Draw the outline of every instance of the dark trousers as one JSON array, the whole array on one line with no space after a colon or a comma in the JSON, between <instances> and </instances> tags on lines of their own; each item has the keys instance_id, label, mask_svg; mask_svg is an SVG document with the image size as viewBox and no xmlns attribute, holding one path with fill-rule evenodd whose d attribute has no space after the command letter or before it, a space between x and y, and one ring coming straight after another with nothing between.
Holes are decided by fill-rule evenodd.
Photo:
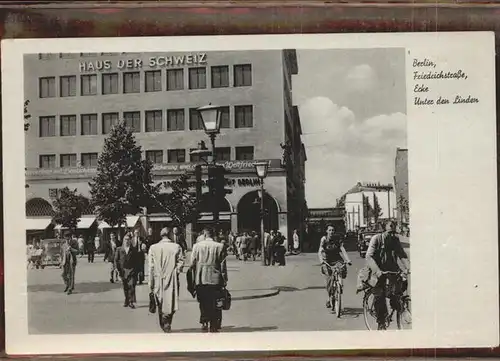
<instances>
[{"instance_id":1,"label":"dark trousers","mask_svg":"<svg viewBox=\"0 0 500 361\"><path fill-rule=\"evenodd\" d=\"M137 280L141 285L144 281L145 277L145 258L143 253L140 253L139 255L139 259L137 271L138 271L137 276Z\"/></svg>"},{"instance_id":2,"label":"dark trousers","mask_svg":"<svg viewBox=\"0 0 500 361\"><path fill-rule=\"evenodd\" d=\"M159 320L159 324L161 328L164 332L170 332L174 314L176 312L166 315L162 313L162 302L156 297L155 297L157 305L158 314Z\"/></svg>"},{"instance_id":3,"label":"dark trousers","mask_svg":"<svg viewBox=\"0 0 500 361\"><path fill-rule=\"evenodd\" d=\"M266 265L270 265L273 263L274 253L273 247L266 247L265 250L265 256L264 254L266 261Z\"/></svg>"},{"instance_id":4,"label":"dark trousers","mask_svg":"<svg viewBox=\"0 0 500 361\"><path fill-rule=\"evenodd\" d=\"M397 275L392 275L388 274L390 275L385 275L380 278L376 286L373 290L374 298L373 302L377 317L377 322L379 325L385 325L388 312L386 299L389 299L390 305L395 310L398 306L398 297L405 292L407 285L399 283Z\"/></svg>"},{"instance_id":5,"label":"dark trousers","mask_svg":"<svg viewBox=\"0 0 500 361\"><path fill-rule=\"evenodd\" d=\"M136 282L136 276L134 275L130 275L126 278L123 278L123 282L122 283L125 299L125 304L129 304L137 302L136 301L136 296L135 292Z\"/></svg>"},{"instance_id":6,"label":"dark trousers","mask_svg":"<svg viewBox=\"0 0 500 361\"><path fill-rule=\"evenodd\" d=\"M89 263L93 263L94 261L94 256L95 252L93 250L89 250L88 253L88 261Z\"/></svg>"},{"instance_id":7,"label":"dark trousers","mask_svg":"<svg viewBox=\"0 0 500 361\"><path fill-rule=\"evenodd\" d=\"M214 285L200 285L196 287L197 300L198 299L200 310L200 324L209 324L211 332L216 332L220 330L222 321L222 312L221 308L217 307L217 300L221 297L222 293L222 286Z\"/></svg>"},{"instance_id":8,"label":"dark trousers","mask_svg":"<svg viewBox=\"0 0 500 361\"><path fill-rule=\"evenodd\" d=\"M62 276L65 286L66 290L71 291L74 289L75 280L75 276L76 266L74 265L63 265L63 269Z\"/></svg>"},{"instance_id":9,"label":"dark trousers","mask_svg":"<svg viewBox=\"0 0 500 361\"><path fill-rule=\"evenodd\" d=\"M277 246L276 248L275 246L275 259L272 260L272 265L276 264L274 263L277 262L278 262L280 266L285 266L285 254L286 252L285 247L281 246Z\"/></svg>"}]
</instances>

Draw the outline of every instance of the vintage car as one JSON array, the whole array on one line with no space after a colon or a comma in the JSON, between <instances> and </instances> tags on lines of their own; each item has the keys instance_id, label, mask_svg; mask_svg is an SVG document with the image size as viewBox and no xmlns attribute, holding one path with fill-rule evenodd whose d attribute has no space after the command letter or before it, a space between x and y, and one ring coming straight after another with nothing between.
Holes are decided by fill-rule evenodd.
<instances>
[{"instance_id":1,"label":"vintage car","mask_svg":"<svg viewBox=\"0 0 500 361\"><path fill-rule=\"evenodd\" d=\"M42 255L40 265L42 269L48 266L55 266L60 267L62 259L62 245L64 242L64 240L55 238L53 239L47 239L41 240Z\"/></svg>"},{"instance_id":2,"label":"vintage car","mask_svg":"<svg viewBox=\"0 0 500 361\"><path fill-rule=\"evenodd\" d=\"M370 241L372 237L378 233L379 232L371 231L366 231L359 233L357 245L358 251L361 257L365 257L368 247Z\"/></svg>"}]
</instances>

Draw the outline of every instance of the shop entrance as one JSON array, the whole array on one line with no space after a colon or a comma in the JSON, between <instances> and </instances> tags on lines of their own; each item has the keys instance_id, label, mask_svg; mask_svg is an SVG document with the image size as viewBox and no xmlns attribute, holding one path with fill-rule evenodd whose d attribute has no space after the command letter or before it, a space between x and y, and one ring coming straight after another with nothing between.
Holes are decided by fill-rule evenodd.
<instances>
[{"instance_id":1,"label":"shop entrance","mask_svg":"<svg viewBox=\"0 0 500 361\"><path fill-rule=\"evenodd\" d=\"M253 231L260 232L260 200L259 191L253 191L244 195L238 204L237 210L238 216L238 232L249 232ZM276 200L266 192L264 192L264 227L266 231L279 229L278 214L278 208Z\"/></svg>"}]
</instances>

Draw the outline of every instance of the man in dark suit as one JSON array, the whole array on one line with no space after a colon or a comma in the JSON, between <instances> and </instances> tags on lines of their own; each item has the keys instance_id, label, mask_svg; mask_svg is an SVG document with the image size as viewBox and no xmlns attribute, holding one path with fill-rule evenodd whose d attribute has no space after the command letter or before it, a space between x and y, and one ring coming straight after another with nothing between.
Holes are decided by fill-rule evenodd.
<instances>
[{"instance_id":1,"label":"man in dark suit","mask_svg":"<svg viewBox=\"0 0 500 361\"><path fill-rule=\"evenodd\" d=\"M122 282L125 298L124 307L129 307L133 309L135 308L136 297L135 292L136 281L138 265L138 251L132 246L131 237L128 233L123 239L123 245L117 248L115 255L115 265Z\"/></svg>"},{"instance_id":2,"label":"man in dark suit","mask_svg":"<svg viewBox=\"0 0 500 361\"><path fill-rule=\"evenodd\" d=\"M77 256L79 252L77 241L75 235L67 235L65 238L65 243L61 247L62 258L61 262L61 266L63 270L62 275L65 285L64 291L69 295L73 292L74 288L75 280L75 274L77 262Z\"/></svg>"},{"instance_id":3,"label":"man in dark suit","mask_svg":"<svg viewBox=\"0 0 500 361\"><path fill-rule=\"evenodd\" d=\"M132 245L137 251L138 255L138 259L137 280L139 284L143 284L145 277L145 256L147 249L146 244L144 240L139 234L139 229L134 229L134 235L132 241Z\"/></svg>"}]
</instances>

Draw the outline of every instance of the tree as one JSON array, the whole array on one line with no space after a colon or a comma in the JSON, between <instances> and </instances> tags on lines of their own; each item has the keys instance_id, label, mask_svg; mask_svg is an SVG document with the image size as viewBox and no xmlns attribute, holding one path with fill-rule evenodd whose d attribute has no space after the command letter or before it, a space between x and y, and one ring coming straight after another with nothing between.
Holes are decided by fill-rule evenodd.
<instances>
[{"instance_id":1,"label":"tree","mask_svg":"<svg viewBox=\"0 0 500 361\"><path fill-rule=\"evenodd\" d=\"M199 214L198 207L198 201L193 193L190 192L190 185L189 181L190 177L187 173L183 174L177 179L171 182L172 191L168 196L164 205L163 205L167 213L174 220L174 225L184 228L187 224L192 223L197 220Z\"/></svg>"},{"instance_id":2,"label":"tree","mask_svg":"<svg viewBox=\"0 0 500 361\"><path fill-rule=\"evenodd\" d=\"M373 194L374 199L373 212L373 216L375 220L375 221L377 224L379 219L382 215L382 211L378 198L374 192Z\"/></svg>"},{"instance_id":3,"label":"tree","mask_svg":"<svg viewBox=\"0 0 500 361\"><path fill-rule=\"evenodd\" d=\"M103 150L98 159L97 173L89 184L91 197L91 203L94 207L99 219L108 223L111 227L120 226L125 223L127 215L134 215L140 212L143 207L149 207L159 188L153 185L152 174L152 165L150 161L142 159L141 147L136 144L136 140L131 130L125 126L124 122L120 122L112 128L109 136L105 140Z\"/></svg>"},{"instance_id":4,"label":"tree","mask_svg":"<svg viewBox=\"0 0 500 361\"><path fill-rule=\"evenodd\" d=\"M24 105L24 130L27 131L29 130L30 125L29 121L31 117L31 115L28 110L28 106L30 102L29 100L25 100Z\"/></svg>"},{"instance_id":5,"label":"tree","mask_svg":"<svg viewBox=\"0 0 500 361\"><path fill-rule=\"evenodd\" d=\"M369 223L370 219L372 218L374 213L368 197L363 194L362 196L363 208L363 213L365 221L365 223Z\"/></svg>"},{"instance_id":6,"label":"tree","mask_svg":"<svg viewBox=\"0 0 500 361\"><path fill-rule=\"evenodd\" d=\"M75 230L82 214L87 205L84 197L80 194L78 194L76 189L71 190L67 187L61 189L58 196L53 203L53 207L55 212L54 219L55 223L71 230Z\"/></svg>"}]
</instances>

